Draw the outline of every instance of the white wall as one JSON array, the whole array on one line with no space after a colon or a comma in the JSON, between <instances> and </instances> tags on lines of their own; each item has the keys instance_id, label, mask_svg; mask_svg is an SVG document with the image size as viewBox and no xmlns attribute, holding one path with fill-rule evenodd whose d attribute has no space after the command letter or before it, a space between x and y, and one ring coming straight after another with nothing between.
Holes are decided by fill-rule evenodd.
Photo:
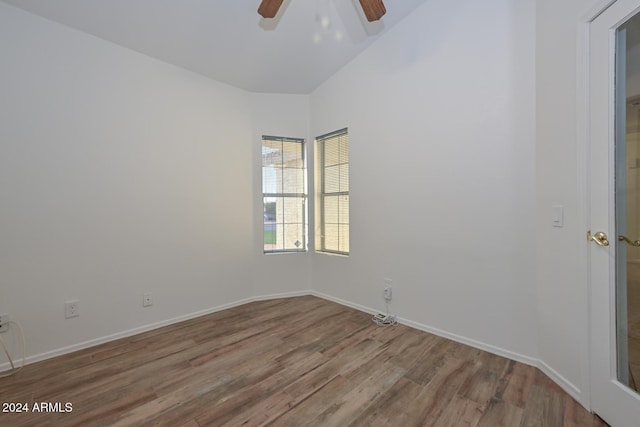
<instances>
[{"instance_id":1,"label":"white wall","mask_svg":"<svg viewBox=\"0 0 640 427\"><path fill-rule=\"evenodd\" d=\"M0 185L0 310L23 324L28 340L28 355L37 355L253 296L252 271L246 267L254 252L254 209L253 152L252 100L247 93L34 16L0 3ZM81 317L64 320L63 301L79 298ZM143 291L153 292L155 306L144 309L141 304Z\"/></svg>"},{"instance_id":2,"label":"white wall","mask_svg":"<svg viewBox=\"0 0 640 427\"><path fill-rule=\"evenodd\" d=\"M384 308L381 292L385 276L394 280L393 312L402 318L455 335L531 363L537 357L535 283L535 194L534 190L535 152L535 64L535 1L490 0L485 2L432 0L422 6L314 92L311 97L312 133L317 135L348 126L350 135L351 255L347 258L315 254L313 262L314 290L367 307Z\"/></svg>"}]
</instances>

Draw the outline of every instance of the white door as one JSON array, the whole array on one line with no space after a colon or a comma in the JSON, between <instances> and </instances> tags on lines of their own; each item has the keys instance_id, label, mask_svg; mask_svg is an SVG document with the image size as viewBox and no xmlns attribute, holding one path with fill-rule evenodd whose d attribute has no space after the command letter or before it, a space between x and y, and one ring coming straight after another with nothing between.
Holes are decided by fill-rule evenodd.
<instances>
[{"instance_id":1,"label":"white door","mask_svg":"<svg viewBox=\"0 0 640 427\"><path fill-rule=\"evenodd\" d=\"M590 135L589 139L590 225L589 238L591 346L591 385L592 409L612 426L640 426L640 348L640 125L640 0L617 0L592 22L590 27L589 86Z\"/></svg>"}]
</instances>

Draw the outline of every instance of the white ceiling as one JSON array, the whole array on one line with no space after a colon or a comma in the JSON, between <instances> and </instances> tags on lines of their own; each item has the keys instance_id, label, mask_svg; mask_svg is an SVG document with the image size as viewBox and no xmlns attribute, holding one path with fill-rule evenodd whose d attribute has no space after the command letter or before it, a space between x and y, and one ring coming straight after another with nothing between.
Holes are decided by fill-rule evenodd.
<instances>
[{"instance_id":1,"label":"white ceiling","mask_svg":"<svg viewBox=\"0 0 640 427\"><path fill-rule=\"evenodd\" d=\"M378 37L427 0L385 0L387 14L378 22L368 24L361 10L358 0L285 0L277 16L269 21L256 14L260 0L0 0L30 12L167 62L249 91L273 93L309 93L367 47Z\"/></svg>"}]
</instances>

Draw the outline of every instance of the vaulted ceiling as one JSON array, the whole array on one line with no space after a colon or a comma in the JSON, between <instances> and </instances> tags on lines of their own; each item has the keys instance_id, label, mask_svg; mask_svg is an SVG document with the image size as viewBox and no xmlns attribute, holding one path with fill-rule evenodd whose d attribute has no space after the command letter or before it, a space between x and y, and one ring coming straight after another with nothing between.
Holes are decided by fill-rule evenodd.
<instances>
[{"instance_id":1,"label":"vaulted ceiling","mask_svg":"<svg viewBox=\"0 0 640 427\"><path fill-rule=\"evenodd\" d=\"M0 0L38 15L167 62L249 91L271 93L309 93L361 52L377 38L427 0L386 0L387 13L379 22L367 23L357 0L286 0L274 19L263 19L256 13L261 0Z\"/></svg>"}]
</instances>

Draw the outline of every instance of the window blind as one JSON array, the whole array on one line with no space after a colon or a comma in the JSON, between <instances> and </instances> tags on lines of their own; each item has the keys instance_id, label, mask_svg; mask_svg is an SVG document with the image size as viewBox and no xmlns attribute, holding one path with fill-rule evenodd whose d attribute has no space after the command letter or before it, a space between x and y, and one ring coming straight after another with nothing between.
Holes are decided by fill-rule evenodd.
<instances>
[{"instance_id":1,"label":"window blind","mask_svg":"<svg viewBox=\"0 0 640 427\"><path fill-rule=\"evenodd\" d=\"M320 200L321 206L321 251L348 255L350 250L349 241L350 212L349 193L349 140L347 128L333 133L321 136L316 139L320 144L321 182Z\"/></svg>"}]
</instances>

